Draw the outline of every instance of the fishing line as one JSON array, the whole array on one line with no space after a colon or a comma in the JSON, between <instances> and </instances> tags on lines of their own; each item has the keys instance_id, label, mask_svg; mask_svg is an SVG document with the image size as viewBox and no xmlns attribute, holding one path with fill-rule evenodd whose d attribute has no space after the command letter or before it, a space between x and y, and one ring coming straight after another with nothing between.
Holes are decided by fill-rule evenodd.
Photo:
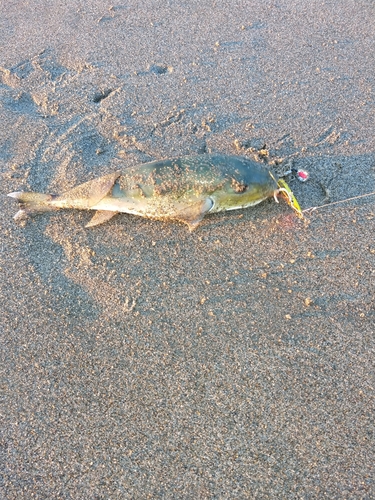
<instances>
[{"instance_id":1,"label":"fishing line","mask_svg":"<svg viewBox=\"0 0 375 500\"><path fill-rule=\"evenodd\" d=\"M374 192L368 193L345 199L325 204L318 206L312 207L302 210L303 213L316 211L318 209L326 207L351 201L375 195L375 190Z\"/></svg>"},{"instance_id":2,"label":"fishing line","mask_svg":"<svg viewBox=\"0 0 375 500\"><path fill-rule=\"evenodd\" d=\"M307 171L300 169L292 168L284 173L278 181L279 191L280 192L286 191L286 200L289 205L299 214L300 218L303 218L303 213L310 213L319 209L328 207L334 205L340 204L351 201L375 195L375 191L361 195L340 200L333 202L328 203L318 206L311 207L301 210L295 197L289 187L282 178L287 175L294 174L300 182L306 182L309 178L309 174Z\"/></svg>"}]
</instances>

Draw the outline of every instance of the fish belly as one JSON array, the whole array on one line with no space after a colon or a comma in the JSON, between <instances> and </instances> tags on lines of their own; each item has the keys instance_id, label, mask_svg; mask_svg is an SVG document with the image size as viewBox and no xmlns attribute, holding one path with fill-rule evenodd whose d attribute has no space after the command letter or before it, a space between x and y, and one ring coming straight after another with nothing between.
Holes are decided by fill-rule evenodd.
<instances>
[{"instance_id":1,"label":"fish belly","mask_svg":"<svg viewBox=\"0 0 375 500\"><path fill-rule=\"evenodd\" d=\"M264 197L248 202L230 205L226 204L227 203L221 204L221 202L220 201L215 204L211 211L213 213L227 211L242 209L254 206L269 198L269 196L264 196Z\"/></svg>"},{"instance_id":2,"label":"fish belly","mask_svg":"<svg viewBox=\"0 0 375 500\"><path fill-rule=\"evenodd\" d=\"M154 212L149 205L151 205L146 201L140 200L136 200L129 198L119 198L107 196L102 199L95 205L90 208L93 210L105 210L113 212L126 213L143 216L151 216L151 213Z\"/></svg>"}]
</instances>

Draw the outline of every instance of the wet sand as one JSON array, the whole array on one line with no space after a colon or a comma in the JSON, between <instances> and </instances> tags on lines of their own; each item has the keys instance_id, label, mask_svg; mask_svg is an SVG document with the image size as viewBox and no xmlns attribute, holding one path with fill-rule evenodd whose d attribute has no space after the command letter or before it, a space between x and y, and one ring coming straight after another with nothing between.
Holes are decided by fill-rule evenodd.
<instances>
[{"instance_id":1,"label":"wet sand","mask_svg":"<svg viewBox=\"0 0 375 500\"><path fill-rule=\"evenodd\" d=\"M265 202L255 208L210 216L191 234L184 225L119 215L103 226L85 230L91 212L67 211L40 215L19 226L12 219L17 207L5 194L17 190L58 192L100 175L155 159L207 152L250 156L266 147L269 162L293 159L295 168L306 168L312 177L307 183L289 182L304 209L375 191L375 14L372 1L312 2L186 2L150 0L120 4L100 1L28 4L15 0L0 8L0 80L1 272L0 300L2 316L1 496L6 499L53 498L89 499L120 498L375 498L374 448L375 197L369 197L315 211L308 216L308 225L298 220L285 203Z\"/></svg>"}]
</instances>

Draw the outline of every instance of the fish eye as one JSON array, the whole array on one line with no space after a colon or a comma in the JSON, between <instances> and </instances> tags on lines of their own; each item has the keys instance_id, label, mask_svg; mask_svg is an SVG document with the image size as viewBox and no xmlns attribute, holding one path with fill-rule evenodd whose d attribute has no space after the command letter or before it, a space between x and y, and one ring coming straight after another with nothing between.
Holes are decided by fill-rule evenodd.
<instances>
[{"instance_id":1,"label":"fish eye","mask_svg":"<svg viewBox=\"0 0 375 500\"><path fill-rule=\"evenodd\" d=\"M239 194L240 194L246 191L248 187L248 186L246 183L239 181L235 179L232 179L231 186L234 191Z\"/></svg>"}]
</instances>

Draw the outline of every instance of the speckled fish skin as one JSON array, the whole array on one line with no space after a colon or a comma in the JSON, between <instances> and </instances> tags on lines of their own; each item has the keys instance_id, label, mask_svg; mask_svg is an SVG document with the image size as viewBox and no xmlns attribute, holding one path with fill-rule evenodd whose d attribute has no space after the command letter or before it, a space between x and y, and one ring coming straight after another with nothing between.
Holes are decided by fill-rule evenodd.
<instances>
[{"instance_id":1,"label":"speckled fish skin","mask_svg":"<svg viewBox=\"0 0 375 500\"><path fill-rule=\"evenodd\" d=\"M92 208L100 210L107 209L160 219L175 219L187 223L192 230L198 224L205 214L248 207L259 203L274 194L277 184L263 165L247 158L234 156L205 154L151 162L126 169L116 181L110 193Z\"/></svg>"},{"instance_id":2,"label":"speckled fish skin","mask_svg":"<svg viewBox=\"0 0 375 500\"><path fill-rule=\"evenodd\" d=\"M206 214L252 206L273 195L278 188L276 181L270 174L267 168L261 164L244 157L214 154L206 154L156 161L139 165L86 182L59 196L51 196L34 193L11 193L20 203L22 208L16 217L32 212L62 208L88 209L98 211L86 227L90 227L103 223L117 213L122 212L157 219L176 220L186 223L191 230L195 229Z\"/></svg>"}]
</instances>

